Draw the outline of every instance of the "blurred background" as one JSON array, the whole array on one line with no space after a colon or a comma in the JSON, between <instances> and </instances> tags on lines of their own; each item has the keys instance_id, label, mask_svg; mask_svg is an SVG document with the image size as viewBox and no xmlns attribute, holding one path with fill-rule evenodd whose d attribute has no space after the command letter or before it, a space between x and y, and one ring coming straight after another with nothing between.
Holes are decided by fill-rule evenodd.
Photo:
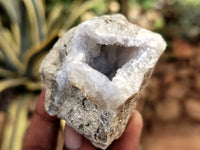
<instances>
[{"instance_id":1,"label":"blurred background","mask_svg":"<svg viewBox=\"0 0 200 150\"><path fill-rule=\"evenodd\" d=\"M144 128L141 140L140 150L200 150L200 49L200 0L100 0L0 0L0 150L20 150L25 132L30 123L36 104L39 94L44 87L40 80L38 69L42 60L59 37L70 28L92 17L107 14L122 13L132 22L150 30L160 33L164 37L168 44L167 49L160 59L150 80L148 86L142 94L139 102L138 107L144 118ZM59 134L59 144L57 150L61 149L63 143L62 138L62 127Z\"/></svg>"}]
</instances>

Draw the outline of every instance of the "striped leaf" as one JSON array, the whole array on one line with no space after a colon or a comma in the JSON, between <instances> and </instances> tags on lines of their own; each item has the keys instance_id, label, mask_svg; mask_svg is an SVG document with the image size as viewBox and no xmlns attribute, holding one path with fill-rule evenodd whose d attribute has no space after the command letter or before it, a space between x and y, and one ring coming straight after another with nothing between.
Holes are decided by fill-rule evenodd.
<instances>
[{"instance_id":1,"label":"striped leaf","mask_svg":"<svg viewBox=\"0 0 200 150\"><path fill-rule=\"evenodd\" d=\"M5 128L3 141L1 147L2 150L21 150L22 148L23 140L25 132L27 127L28 113L28 100L32 99L31 98L31 95L26 95L24 96L20 96L18 97L14 100L12 102L9 106L8 111L8 117L7 122Z\"/></svg>"}]
</instances>

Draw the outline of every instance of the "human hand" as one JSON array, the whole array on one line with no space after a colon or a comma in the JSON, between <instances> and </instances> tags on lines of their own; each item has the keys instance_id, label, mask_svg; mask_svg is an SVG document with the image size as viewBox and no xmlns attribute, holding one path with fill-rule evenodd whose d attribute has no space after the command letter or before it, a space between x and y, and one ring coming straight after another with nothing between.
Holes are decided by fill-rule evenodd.
<instances>
[{"instance_id":1,"label":"human hand","mask_svg":"<svg viewBox=\"0 0 200 150\"><path fill-rule=\"evenodd\" d=\"M29 129L28 129L26 134L24 140L23 150L55 150L60 123L59 119L55 117L49 116L46 112L44 108L45 91L44 90L41 94L40 98L36 107L36 110L33 116ZM114 141L108 149L111 150L136 150L138 149L139 141L142 129L143 123L142 117L140 113L136 110L133 115L130 119L128 124L123 134L119 139ZM64 142L65 142L63 150L97 150L90 142L90 141L85 138L78 133L72 128L70 126L66 125L65 130L65 135Z\"/></svg>"}]
</instances>

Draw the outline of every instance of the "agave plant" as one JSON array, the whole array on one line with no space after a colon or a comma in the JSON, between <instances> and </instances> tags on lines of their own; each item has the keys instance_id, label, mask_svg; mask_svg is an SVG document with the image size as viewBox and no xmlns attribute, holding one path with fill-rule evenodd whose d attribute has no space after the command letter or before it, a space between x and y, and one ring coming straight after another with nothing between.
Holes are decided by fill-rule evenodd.
<instances>
[{"instance_id":1,"label":"agave plant","mask_svg":"<svg viewBox=\"0 0 200 150\"><path fill-rule=\"evenodd\" d=\"M0 3L0 67L0 92L10 87L14 87L16 86L23 85L29 89L34 90L40 89L44 86L40 81L38 73L38 69L41 61L46 54L48 49L53 45L58 36L75 24L81 15L88 10L93 8L103 2L103 0L90 0L86 1L80 0L59 0L55 1L51 0L1 0Z\"/></svg>"}]
</instances>

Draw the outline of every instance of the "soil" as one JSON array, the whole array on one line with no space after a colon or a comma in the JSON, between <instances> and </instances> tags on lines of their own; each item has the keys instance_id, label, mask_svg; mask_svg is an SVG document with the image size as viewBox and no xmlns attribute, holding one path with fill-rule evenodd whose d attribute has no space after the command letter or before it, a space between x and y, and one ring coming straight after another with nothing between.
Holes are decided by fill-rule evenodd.
<instances>
[{"instance_id":1,"label":"soil","mask_svg":"<svg viewBox=\"0 0 200 150\"><path fill-rule=\"evenodd\" d=\"M172 48L167 50L161 58L148 85L147 89L143 93L141 98L138 104L138 108L143 115L144 119L144 128L142 136L141 145L140 150L145 150L200 150L200 141L199 143L200 135L200 83L200 44L196 45L187 42L181 39L172 39Z\"/></svg>"}]
</instances>

